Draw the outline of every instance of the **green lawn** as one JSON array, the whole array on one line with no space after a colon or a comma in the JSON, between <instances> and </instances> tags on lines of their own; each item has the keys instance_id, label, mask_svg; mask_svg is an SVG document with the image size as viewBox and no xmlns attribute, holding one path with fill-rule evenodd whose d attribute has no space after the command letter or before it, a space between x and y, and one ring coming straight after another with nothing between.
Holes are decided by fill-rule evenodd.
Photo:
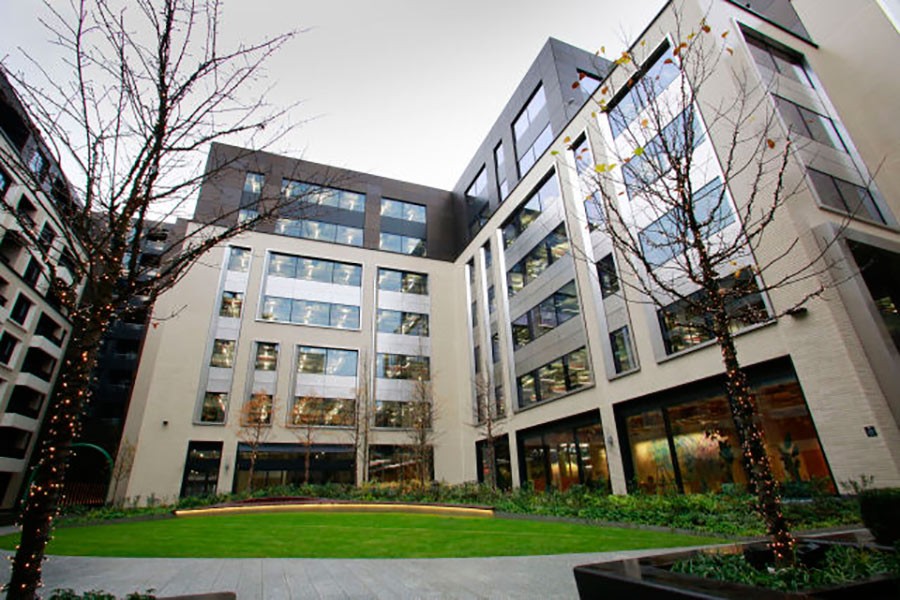
<instances>
[{"instance_id":1,"label":"green lawn","mask_svg":"<svg viewBox=\"0 0 900 600\"><path fill-rule=\"evenodd\" d=\"M48 548L49 554L128 557L182 557L239 558L262 557L348 558L425 558L554 554L672 547L722 542L716 539L639 530L553 522L495 518L455 517L415 514L357 513L262 513L257 514L197 516L158 520L59 528ZM0 548L12 550L17 542L17 536L0 536Z\"/></svg>"}]
</instances>

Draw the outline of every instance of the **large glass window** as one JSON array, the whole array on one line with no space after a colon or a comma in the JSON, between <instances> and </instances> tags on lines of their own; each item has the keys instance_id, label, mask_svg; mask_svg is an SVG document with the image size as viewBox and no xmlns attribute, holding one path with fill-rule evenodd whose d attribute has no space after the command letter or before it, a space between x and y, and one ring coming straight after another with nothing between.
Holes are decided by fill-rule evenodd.
<instances>
[{"instance_id":1,"label":"large glass window","mask_svg":"<svg viewBox=\"0 0 900 600\"><path fill-rule=\"evenodd\" d=\"M844 144L831 119L812 110L778 96L773 96L779 113L792 133L812 139L841 151L846 151Z\"/></svg>"},{"instance_id":2,"label":"large glass window","mask_svg":"<svg viewBox=\"0 0 900 600\"><path fill-rule=\"evenodd\" d=\"M519 394L519 406L523 407L551 400L568 392L581 388L591 382L591 376L585 348L581 348L549 363L532 372L521 375L517 379Z\"/></svg>"},{"instance_id":3,"label":"large glass window","mask_svg":"<svg viewBox=\"0 0 900 600\"><path fill-rule=\"evenodd\" d=\"M507 271L508 294L512 297L537 277L552 264L569 252L569 243L564 224L561 223L558 227L541 241L522 259Z\"/></svg>"},{"instance_id":4,"label":"large glass window","mask_svg":"<svg viewBox=\"0 0 900 600\"><path fill-rule=\"evenodd\" d=\"M698 310L705 293L701 290L691 295L691 301L681 300L657 311L667 354L678 352L712 339L712 317L708 312ZM719 281L720 289L731 290L736 284L746 292L742 297L728 301L726 308L730 317L729 329L734 332L754 324L766 321L769 317L767 309L761 295L757 290L756 284L750 269L743 269L737 277L729 276Z\"/></svg>"},{"instance_id":5,"label":"large glass window","mask_svg":"<svg viewBox=\"0 0 900 600\"><path fill-rule=\"evenodd\" d=\"M379 332L395 334L421 336L428 337L428 315L424 314L402 311L398 311L383 309L379 309L377 317L377 328Z\"/></svg>"},{"instance_id":6,"label":"large glass window","mask_svg":"<svg viewBox=\"0 0 900 600\"><path fill-rule=\"evenodd\" d=\"M219 314L221 317L234 318L239 318L241 314L243 298L244 294L241 292L223 291Z\"/></svg>"},{"instance_id":7,"label":"large glass window","mask_svg":"<svg viewBox=\"0 0 900 600\"><path fill-rule=\"evenodd\" d=\"M341 349L306 346L298 346L298 355L297 372L303 374L313 374L348 377L355 377L357 373L358 351Z\"/></svg>"},{"instance_id":8,"label":"large glass window","mask_svg":"<svg viewBox=\"0 0 900 600\"><path fill-rule=\"evenodd\" d=\"M657 267L691 250L692 244L690 233L685 217L685 210L675 208L662 216L639 232L638 237L644 257L650 265ZM736 221L720 178L716 177L693 194L693 214L705 240Z\"/></svg>"},{"instance_id":9,"label":"large glass window","mask_svg":"<svg viewBox=\"0 0 900 600\"><path fill-rule=\"evenodd\" d=\"M674 57L667 42L644 63L638 72L630 78L625 92L621 92L610 104L612 105L608 110L610 126L614 137L618 137L637 117L643 109L647 106L669 86L679 75L678 59Z\"/></svg>"},{"instance_id":10,"label":"large glass window","mask_svg":"<svg viewBox=\"0 0 900 600\"><path fill-rule=\"evenodd\" d=\"M868 189L847 181L813 169L808 169L809 176L820 202L825 205L855 217L867 218L885 224L885 220L871 193Z\"/></svg>"},{"instance_id":11,"label":"large glass window","mask_svg":"<svg viewBox=\"0 0 900 600\"><path fill-rule=\"evenodd\" d=\"M621 373L629 371L636 367L635 357L630 334L629 327L626 325L614 331L609 334L614 366L616 373Z\"/></svg>"},{"instance_id":12,"label":"large glass window","mask_svg":"<svg viewBox=\"0 0 900 600\"><path fill-rule=\"evenodd\" d=\"M428 276L424 274L380 268L378 271L378 290L424 295L428 295Z\"/></svg>"},{"instance_id":13,"label":"large glass window","mask_svg":"<svg viewBox=\"0 0 900 600\"><path fill-rule=\"evenodd\" d=\"M426 252L426 243L424 239L418 237L398 234L381 232L379 235L379 248L385 251L416 256L425 256Z\"/></svg>"},{"instance_id":14,"label":"large glass window","mask_svg":"<svg viewBox=\"0 0 900 600\"><path fill-rule=\"evenodd\" d=\"M503 145L501 141L494 149L494 159L497 176L499 198L501 202L505 199L509 192L509 188L506 173L505 154Z\"/></svg>"},{"instance_id":15,"label":"large glass window","mask_svg":"<svg viewBox=\"0 0 900 600\"><path fill-rule=\"evenodd\" d=\"M430 359L426 356L420 356L382 353L377 354L376 374L377 378L396 379L421 380L425 381L430 379Z\"/></svg>"},{"instance_id":16,"label":"large glass window","mask_svg":"<svg viewBox=\"0 0 900 600\"><path fill-rule=\"evenodd\" d=\"M553 134L549 122L549 117L546 110L546 97L542 84L535 91L522 111L513 123L513 129L516 145L520 178L526 173L552 142ZM540 127L540 132L532 140L533 133Z\"/></svg>"},{"instance_id":17,"label":"large glass window","mask_svg":"<svg viewBox=\"0 0 900 600\"><path fill-rule=\"evenodd\" d=\"M508 248L528 227L536 221L543 211L547 209L560 195L558 183L555 173L552 173L528 198L509 218L503 226L504 245Z\"/></svg>"},{"instance_id":18,"label":"large glass window","mask_svg":"<svg viewBox=\"0 0 900 600\"><path fill-rule=\"evenodd\" d=\"M259 173L246 173L240 204L241 208L250 207L255 207L260 200L265 179L264 175Z\"/></svg>"},{"instance_id":19,"label":"large glass window","mask_svg":"<svg viewBox=\"0 0 900 600\"><path fill-rule=\"evenodd\" d=\"M556 292L511 322L515 349L518 349L578 315L580 311L575 282L571 281L562 287Z\"/></svg>"},{"instance_id":20,"label":"large glass window","mask_svg":"<svg viewBox=\"0 0 900 600\"><path fill-rule=\"evenodd\" d=\"M850 240L849 246L862 278L882 319L884 325L899 352L900 350L900 256L892 252Z\"/></svg>"},{"instance_id":21,"label":"large glass window","mask_svg":"<svg viewBox=\"0 0 900 600\"><path fill-rule=\"evenodd\" d=\"M483 166L475 178L472 183L466 191L465 195L469 197L481 199L487 199L487 172Z\"/></svg>"},{"instance_id":22,"label":"large glass window","mask_svg":"<svg viewBox=\"0 0 900 600\"><path fill-rule=\"evenodd\" d=\"M255 361L255 369L261 371L275 371L277 367L278 347L277 343L258 342L257 345Z\"/></svg>"},{"instance_id":23,"label":"large glass window","mask_svg":"<svg viewBox=\"0 0 900 600\"><path fill-rule=\"evenodd\" d=\"M360 306L335 304L306 300L284 298L272 296L263 296L260 318L264 320L305 325L311 325L344 329L360 329Z\"/></svg>"},{"instance_id":24,"label":"large glass window","mask_svg":"<svg viewBox=\"0 0 900 600\"><path fill-rule=\"evenodd\" d=\"M275 221L274 230L277 234L329 242L360 247L363 245L363 232L362 228L320 221L304 219L290 219L280 218Z\"/></svg>"},{"instance_id":25,"label":"large glass window","mask_svg":"<svg viewBox=\"0 0 900 600\"><path fill-rule=\"evenodd\" d=\"M232 368L234 363L236 342L232 340L215 339L212 354L210 361L210 366L221 368Z\"/></svg>"},{"instance_id":26,"label":"large glass window","mask_svg":"<svg viewBox=\"0 0 900 600\"><path fill-rule=\"evenodd\" d=\"M812 82L803 66L803 59L801 55L763 40L761 36L751 34L748 30L744 30L745 38L754 61L760 66L781 75L808 86L813 87Z\"/></svg>"},{"instance_id":27,"label":"large glass window","mask_svg":"<svg viewBox=\"0 0 900 600\"><path fill-rule=\"evenodd\" d=\"M245 272L249 271L251 257L251 253L250 249L237 247L230 247L229 252L228 265L227 269L230 271L241 272Z\"/></svg>"},{"instance_id":28,"label":"large glass window","mask_svg":"<svg viewBox=\"0 0 900 600\"><path fill-rule=\"evenodd\" d=\"M227 411L228 397L228 393L222 393L206 392L202 403L200 415L200 422L205 423L224 423Z\"/></svg>"},{"instance_id":29,"label":"large glass window","mask_svg":"<svg viewBox=\"0 0 900 600\"><path fill-rule=\"evenodd\" d=\"M355 420L355 400L351 399L298 396L294 400L291 409L290 424L300 426L348 427L353 425Z\"/></svg>"},{"instance_id":30,"label":"large glass window","mask_svg":"<svg viewBox=\"0 0 900 600\"><path fill-rule=\"evenodd\" d=\"M614 258L612 252L603 257L597 264L597 269L601 290L602 297L606 298L616 293L620 290L620 286Z\"/></svg>"},{"instance_id":31,"label":"large glass window","mask_svg":"<svg viewBox=\"0 0 900 600\"><path fill-rule=\"evenodd\" d=\"M282 179L282 195L287 200L301 200L308 204L332 207L357 212L365 212L365 194L302 182L286 179ZM298 210L293 206L287 209L292 212Z\"/></svg>"},{"instance_id":32,"label":"large glass window","mask_svg":"<svg viewBox=\"0 0 900 600\"><path fill-rule=\"evenodd\" d=\"M565 490L574 485L584 485L603 492L609 492L609 477L607 457L602 427L594 413L556 422L520 432L519 442L522 479L530 482L536 491L544 491L548 489Z\"/></svg>"},{"instance_id":33,"label":"large glass window","mask_svg":"<svg viewBox=\"0 0 900 600\"><path fill-rule=\"evenodd\" d=\"M357 287L361 286L362 266L356 264L339 262L272 252L269 257L268 275L273 276L346 285Z\"/></svg>"},{"instance_id":34,"label":"large glass window","mask_svg":"<svg viewBox=\"0 0 900 600\"><path fill-rule=\"evenodd\" d=\"M383 198L381 202L381 209L380 213L382 217L393 218L423 224L427 222L425 206L393 199Z\"/></svg>"}]
</instances>

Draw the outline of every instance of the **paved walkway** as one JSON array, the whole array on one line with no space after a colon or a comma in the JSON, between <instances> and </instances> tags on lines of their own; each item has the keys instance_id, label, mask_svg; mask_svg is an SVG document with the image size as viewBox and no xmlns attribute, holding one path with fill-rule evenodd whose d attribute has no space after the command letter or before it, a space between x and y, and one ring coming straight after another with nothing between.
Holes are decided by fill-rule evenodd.
<instances>
[{"instance_id":1,"label":"paved walkway","mask_svg":"<svg viewBox=\"0 0 900 600\"><path fill-rule=\"evenodd\" d=\"M44 568L45 589L70 588L80 591L99 589L124 597L128 593L152 588L157 595L171 595L217 591L236 591L239 600L382 598L388 599L501 598L528 599L577 598L572 568L576 565L658 553L660 551L637 551L541 556L447 559L205 559L50 557Z\"/></svg>"}]
</instances>

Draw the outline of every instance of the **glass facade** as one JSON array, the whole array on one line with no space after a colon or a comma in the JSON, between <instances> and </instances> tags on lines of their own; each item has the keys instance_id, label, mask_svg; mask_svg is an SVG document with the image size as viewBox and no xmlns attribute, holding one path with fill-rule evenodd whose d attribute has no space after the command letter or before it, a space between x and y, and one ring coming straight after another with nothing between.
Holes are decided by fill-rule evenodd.
<instances>
[{"instance_id":1,"label":"glass facade","mask_svg":"<svg viewBox=\"0 0 900 600\"><path fill-rule=\"evenodd\" d=\"M547 209L560 195L559 187L555 172L549 178L539 185L537 190L531 194L525 202L511 215L502 228L505 247L509 247L530 225L536 221L543 211Z\"/></svg>"},{"instance_id":2,"label":"glass facade","mask_svg":"<svg viewBox=\"0 0 900 600\"><path fill-rule=\"evenodd\" d=\"M252 256L250 249L237 247L231 247L229 251L228 265L227 269L230 271L241 272L245 272L249 271L250 261Z\"/></svg>"},{"instance_id":3,"label":"glass facade","mask_svg":"<svg viewBox=\"0 0 900 600\"><path fill-rule=\"evenodd\" d=\"M416 313L383 309L379 309L377 315L377 332L385 333L428 337L428 315Z\"/></svg>"},{"instance_id":4,"label":"glass facade","mask_svg":"<svg viewBox=\"0 0 900 600\"><path fill-rule=\"evenodd\" d=\"M362 268L360 265L307 257L272 252L269 257L268 274L274 276L342 285L361 287Z\"/></svg>"},{"instance_id":5,"label":"glass facade","mask_svg":"<svg viewBox=\"0 0 900 600\"><path fill-rule=\"evenodd\" d=\"M511 322L514 346L518 349L568 321L579 314L579 304L574 280L562 287L555 293Z\"/></svg>"},{"instance_id":6,"label":"glass facade","mask_svg":"<svg viewBox=\"0 0 900 600\"><path fill-rule=\"evenodd\" d=\"M583 485L606 492L610 490L607 454L602 427L597 413L589 413L522 431L517 434L521 482L528 481L538 492L550 489L565 490L576 484Z\"/></svg>"},{"instance_id":7,"label":"glass facade","mask_svg":"<svg viewBox=\"0 0 900 600\"><path fill-rule=\"evenodd\" d=\"M334 304L305 300L301 300L265 295L261 307L260 320L343 329L360 329L360 306Z\"/></svg>"},{"instance_id":8,"label":"glass facade","mask_svg":"<svg viewBox=\"0 0 900 600\"><path fill-rule=\"evenodd\" d=\"M673 82L678 78L680 72L675 58L666 42L641 68L630 80L625 92L620 92L613 100L608 108L609 120L613 136L617 137L624 132L643 110L647 106Z\"/></svg>"},{"instance_id":9,"label":"glass facade","mask_svg":"<svg viewBox=\"0 0 900 600\"><path fill-rule=\"evenodd\" d=\"M224 291L222 297L219 314L220 317L234 318L238 318L241 316L241 312L244 294L242 292Z\"/></svg>"},{"instance_id":10,"label":"glass facade","mask_svg":"<svg viewBox=\"0 0 900 600\"><path fill-rule=\"evenodd\" d=\"M536 404L554 399L569 392L583 387L592 382L586 348L581 348L563 356L531 372L522 375L517 378L517 382L519 394L519 406L523 408Z\"/></svg>"},{"instance_id":11,"label":"glass facade","mask_svg":"<svg viewBox=\"0 0 900 600\"><path fill-rule=\"evenodd\" d=\"M222 393L206 392L201 406L200 419L200 423L224 423L226 418L228 402L228 393Z\"/></svg>"},{"instance_id":12,"label":"glass facade","mask_svg":"<svg viewBox=\"0 0 900 600\"><path fill-rule=\"evenodd\" d=\"M220 368L232 368L234 362L236 341L232 340L228 340L216 339L214 342L212 355L210 361L210 366Z\"/></svg>"},{"instance_id":13,"label":"glass facade","mask_svg":"<svg viewBox=\"0 0 900 600\"><path fill-rule=\"evenodd\" d=\"M860 271L860 275L881 317L882 322L898 351L900 351L900 255L892 252L857 242L850 241L848 245Z\"/></svg>"},{"instance_id":14,"label":"glass facade","mask_svg":"<svg viewBox=\"0 0 900 600\"><path fill-rule=\"evenodd\" d=\"M570 247L564 224L561 223L529 252L523 259L509 268L507 275L508 293L510 298L523 289L526 285L534 280L551 265L569 253Z\"/></svg>"},{"instance_id":15,"label":"glass facade","mask_svg":"<svg viewBox=\"0 0 900 600\"><path fill-rule=\"evenodd\" d=\"M218 476L222 452L222 442L204 442L190 441L188 447L180 495L182 498L187 497L208 496L213 495L217 492Z\"/></svg>"},{"instance_id":16,"label":"glass facade","mask_svg":"<svg viewBox=\"0 0 900 600\"><path fill-rule=\"evenodd\" d=\"M408 446L396 445L374 445L369 447L369 471L370 479L375 482L394 482L401 483L405 481L414 481L417 477L416 462L414 449ZM428 457L430 465L429 470L433 475L433 455Z\"/></svg>"},{"instance_id":17,"label":"glass facade","mask_svg":"<svg viewBox=\"0 0 900 600\"><path fill-rule=\"evenodd\" d=\"M640 490L651 493L670 492L697 493L722 490L725 484L745 485L748 479L742 463L740 445L724 391L724 380L700 382L678 391L668 391L645 401L617 406L617 418L626 431L627 447L622 450L626 460L626 475ZM833 489L833 482L800 386L793 372L780 361L776 364L754 370L756 381L753 387L758 413L758 422L764 430L766 449L776 479L784 484L786 495L800 495L818 487Z\"/></svg>"},{"instance_id":18,"label":"glass facade","mask_svg":"<svg viewBox=\"0 0 900 600\"><path fill-rule=\"evenodd\" d=\"M260 445L254 470L253 489L257 490L279 485L300 485L306 480L305 459L308 452L310 459L309 483L317 484L331 483L346 484L354 484L356 469L354 448L348 445L313 444L309 446L294 444L265 443ZM242 443L238 445L233 492L243 491L249 488L250 447Z\"/></svg>"},{"instance_id":19,"label":"glass facade","mask_svg":"<svg viewBox=\"0 0 900 600\"><path fill-rule=\"evenodd\" d=\"M512 488L512 478L510 448L508 435L495 437L493 445L493 466L489 461L488 444L487 440L476 441L476 458L478 466L478 483L485 483L489 481L491 469L496 473L496 483L498 488L502 490L508 490Z\"/></svg>"},{"instance_id":20,"label":"glass facade","mask_svg":"<svg viewBox=\"0 0 900 600\"><path fill-rule=\"evenodd\" d=\"M393 199L383 198L381 202L381 208L380 213L382 217L392 218L402 220L423 224L427 222L425 206Z\"/></svg>"},{"instance_id":21,"label":"glass facade","mask_svg":"<svg viewBox=\"0 0 900 600\"><path fill-rule=\"evenodd\" d=\"M428 356L416 356L396 354L378 353L376 364L376 374L377 378L396 379L429 380L430 376L430 360Z\"/></svg>"},{"instance_id":22,"label":"glass facade","mask_svg":"<svg viewBox=\"0 0 900 600\"><path fill-rule=\"evenodd\" d=\"M428 276L425 274L387 269L379 268L377 285L379 290L424 295L428 295Z\"/></svg>"},{"instance_id":23,"label":"glass facade","mask_svg":"<svg viewBox=\"0 0 900 600\"><path fill-rule=\"evenodd\" d=\"M814 189L821 203L829 207L852 216L870 219L880 223L885 223L885 219L874 198L868 189L850 182L813 169L808 169L808 174Z\"/></svg>"},{"instance_id":24,"label":"glass facade","mask_svg":"<svg viewBox=\"0 0 900 600\"><path fill-rule=\"evenodd\" d=\"M357 376L358 351L352 350L306 346L298 346L298 356L297 371L301 374L312 374L351 377Z\"/></svg>"},{"instance_id":25,"label":"glass facade","mask_svg":"<svg viewBox=\"0 0 900 600\"><path fill-rule=\"evenodd\" d=\"M300 426L351 427L355 421L355 399L327 398L299 396L294 399L291 409L290 420L291 425Z\"/></svg>"}]
</instances>

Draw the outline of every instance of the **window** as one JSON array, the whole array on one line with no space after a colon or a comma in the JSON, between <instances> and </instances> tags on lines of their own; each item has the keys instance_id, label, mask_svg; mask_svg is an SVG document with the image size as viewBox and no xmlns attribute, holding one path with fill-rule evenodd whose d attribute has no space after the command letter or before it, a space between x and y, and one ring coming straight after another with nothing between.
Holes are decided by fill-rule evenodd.
<instances>
[{"instance_id":1,"label":"window","mask_svg":"<svg viewBox=\"0 0 900 600\"><path fill-rule=\"evenodd\" d=\"M569 392L583 387L591 382L591 376L585 348L580 348L533 371L517 378L517 384L519 391L519 406L524 407L550 400Z\"/></svg>"},{"instance_id":2,"label":"window","mask_svg":"<svg viewBox=\"0 0 900 600\"><path fill-rule=\"evenodd\" d=\"M668 212L639 232L638 237L645 260L652 266L657 267L691 250L691 238L682 208L676 208ZM735 218L728 202L725 190L720 179L716 178L695 192L692 204L693 212L705 239L709 237L733 223Z\"/></svg>"},{"instance_id":3,"label":"window","mask_svg":"<svg viewBox=\"0 0 900 600\"><path fill-rule=\"evenodd\" d=\"M779 113L792 133L811 139L841 151L847 151L831 119L814 111L778 96L773 96Z\"/></svg>"},{"instance_id":4,"label":"window","mask_svg":"<svg viewBox=\"0 0 900 600\"><path fill-rule=\"evenodd\" d=\"M424 295L428 295L428 276L424 274L380 268L378 271L378 290Z\"/></svg>"},{"instance_id":5,"label":"window","mask_svg":"<svg viewBox=\"0 0 900 600\"><path fill-rule=\"evenodd\" d=\"M383 198L381 202L381 208L380 213L382 217L398 219L418 223L426 223L426 207L421 205L411 203L393 199Z\"/></svg>"},{"instance_id":6,"label":"window","mask_svg":"<svg viewBox=\"0 0 900 600\"><path fill-rule=\"evenodd\" d=\"M349 350L307 346L298 346L298 357L297 370L299 374L314 375L324 375L348 377L355 377L357 373L358 352L354 350Z\"/></svg>"},{"instance_id":7,"label":"window","mask_svg":"<svg viewBox=\"0 0 900 600\"><path fill-rule=\"evenodd\" d=\"M227 411L228 397L227 393L206 392L201 406L200 419L200 423L224 423Z\"/></svg>"},{"instance_id":8,"label":"window","mask_svg":"<svg viewBox=\"0 0 900 600\"><path fill-rule=\"evenodd\" d=\"M11 180L7 173L2 169L0 169L0 198L4 197L11 183Z\"/></svg>"},{"instance_id":9,"label":"window","mask_svg":"<svg viewBox=\"0 0 900 600\"><path fill-rule=\"evenodd\" d=\"M241 314L243 298L244 294L241 292L223 291L219 316L230 318L239 318Z\"/></svg>"},{"instance_id":10,"label":"window","mask_svg":"<svg viewBox=\"0 0 900 600\"><path fill-rule=\"evenodd\" d=\"M356 407L355 399L326 398L299 396L294 399L291 409L290 425L337 427L348 427L353 425L355 421Z\"/></svg>"},{"instance_id":11,"label":"window","mask_svg":"<svg viewBox=\"0 0 900 600\"><path fill-rule=\"evenodd\" d=\"M597 264L597 271L601 289L602 297L605 298L616 293L620 290L619 280L617 274L614 258L612 252L603 257Z\"/></svg>"},{"instance_id":12,"label":"window","mask_svg":"<svg viewBox=\"0 0 900 600\"><path fill-rule=\"evenodd\" d=\"M615 371L617 374L632 370L636 367L629 328L627 325L614 331L609 334Z\"/></svg>"},{"instance_id":13,"label":"window","mask_svg":"<svg viewBox=\"0 0 900 600\"><path fill-rule=\"evenodd\" d=\"M516 145L520 178L526 173L552 142L553 136L546 107L546 98L543 86L539 85L520 114L513 123L513 129Z\"/></svg>"},{"instance_id":14,"label":"window","mask_svg":"<svg viewBox=\"0 0 900 600\"><path fill-rule=\"evenodd\" d=\"M6 332L4 332L0 338L0 363L4 364L8 364L19 341L18 339Z\"/></svg>"},{"instance_id":15,"label":"window","mask_svg":"<svg viewBox=\"0 0 900 600\"><path fill-rule=\"evenodd\" d=\"M487 191L487 174L486 169L482 167L478 174L465 193L466 196L472 198L482 199L486 200L488 198Z\"/></svg>"},{"instance_id":16,"label":"window","mask_svg":"<svg viewBox=\"0 0 900 600\"><path fill-rule=\"evenodd\" d=\"M379 248L384 251L392 252L416 256L426 256L426 245L424 239L412 236L381 232L379 239Z\"/></svg>"},{"instance_id":17,"label":"window","mask_svg":"<svg viewBox=\"0 0 900 600\"><path fill-rule=\"evenodd\" d=\"M304 220L279 218L275 221L274 232L283 235L360 247L363 245L363 228L313 220Z\"/></svg>"},{"instance_id":18,"label":"window","mask_svg":"<svg viewBox=\"0 0 900 600\"><path fill-rule=\"evenodd\" d=\"M268 275L273 276L297 279L357 287L361 286L362 265L277 253L273 252L269 256Z\"/></svg>"},{"instance_id":19,"label":"window","mask_svg":"<svg viewBox=\"0 0 900 600\"><path fill-rule=\"evenodd\" d=\"M251 253L250 249L237 247L230 247L229 251L228 266L228 271L245 272L249 271L251 257Z\"/></svg>"},{"instance_id":20,"label":"window","mask_svg":"<svg viewBox=\"0 0 900 600\"><path fill-rule=\"evenodd\" d=\"M430 380L430 359L426 356L414 356L394 354L377 353L376 375L378 378L395 379Z\"/></svg>"},{"instance_id":21,"label":"window","mask_svg":"<svg viewBox=\"0 0 900 600\"><path fill-rule=\"evenodd\" d=\"M24 325L33 304L28 298L21 294L17 298L17 299L9 315L10 319L20 325Z\"/></svg>"},{"instance_id":22,"label":"window","mask_svg":"<svg viewBox=\"0 0 900 600\"><path fill-rule=\"evenodd\" d=\"M696 304L702 301L704 293L701 289L690 296L690 300L677 301L657 311L659 321L667 354L672 354L713 339L711 314L700 311ZM729 328L732 333L748 326L766 321L770 316L750 270L746 268L741 270L738 277L730 276L719 281L720 288L724 290L732 290L737 286L743 293L742 297L729 299L725 307L729 316Z\"/></svg>"},{"instance_id":23,"label":"window","mask_svg":"<svg viewBox=\"0 0 900 600\"><path fill-rule=\"evenodd\" d=\"M47 175L49 168L49 164L46 158L40 150L35 150L28 164L29 169L39 182L43 182Z\"/></svg>"},{"instance_id":24,"label":"window","mask_svg":"<svg viewBox=\"0 0 900 600\"><path fill-rule=\"evenodd\" d=\"M578 70L578 84L583 96L583 101L587 101L599 86L601 82L601 79L595 75L588 73L584 71Z\"/></svg>"},{"instance_id":25,"label":"window","mask_svg":"<svg viewBox=\"0 0 900 600\"><path fill-rule=\"evenodd\" d=\"M767 41L760 36L745 29L744 34L750 52L757 65L768 70L810 87L814 86L803 65L803 59L801 55Z\"/></svg>"},{"instance_id":26,"label":"window","mask_svg":"<svg viewBox=\"0 0 900 600\"><path fill-rule=\"evenodd\" d=\"M39 279L43 272L37 260L33 257L31 257L22 275L22 278L25 283L32 287L36 286Z\"/></svg>"},{"instance_id":27,"label":"window","mask_svg":"<svg viewBox=\"0 0 900 600\"><path fill-rule=\"evenodd\" d=\"M564 256L569 252L569 244L564 224L560 224L557 228L536 245L524 258L510 268L507 273L508 291L510 297L512 297L537 277L552 264Z\"/></svg>"},{"instance_id":28,"label":"window","mask_svg":"<svg viewBox=\"0 0 900 600\"><path fill-rule=\"evenodd\" d=\"M595 189L596 185L594 178L594 162L587 136L583 134L571 147L575 162L576 172L586 188L591 192L585 197L584 204L589 230L593 231L599 228L604 222L601 193Z\"/></svg>"},{"instance_id":29,"label":"window","mask_svg":"<svg viewBox=\"0 0 900 600\"><path fill-rule=\"evenodd\" d=\"M256 346L256 355L254 368L258 371L275 371L277 367L278 347L278 343L258 342Z\"/></svg>"},{"instance_id":30,"label":"window","mask_svg":"<svg viewBox=\"0 0 900 600\"><path fill-rule=\"evenodd\" d=\"M538 304L513 321L511 324L513 335L514 346L517 350L566 322L580 313L579 305L574 281L570 281L555 293Z\"/></svg>"},{"instance_id":31,"label":"window","mask_svg":"<svg viewBox=\"0 0 900 600\"><path fill-rule=\"evenodd\" d=\"M851 240L848 240L848 245L863 281L871 296L873 302L881 317L882 322L896 347L900 352L900 255L890 251Z\"/></svg>"},{"instance_id":32,"label":"window","mask_svg":"<svg viewBox=\"0 0 900 600\"><path fill-rule=\"evenodd\" d=\"M503 145L501 141L494 149L494 159L497 176L499 198L501 202L508 196L509 188L506 173L505 154Z\"/></svg>"},{"instance_id":33,"label":"window","mask_svg":"<svg viewBox=\"0 0 900 600\"><path fill-rule=\"evenodd\" d=\"M242 425L272 425L273 395L256 392L252 394L244 405L241 416Z\"/></svg>"},{"instance_id":34,"label":"window","mask_svg":"<svg viewBox=\"0 0 900 600\"><path fill-rule=\"evenodd\" d=\"M379 309L377 317L377 330L382 333L421 336L428 337L428 315L410 312Z\"/></svg>"},{"instance_id":35,"label":"window","mask_svg":"<svg viewBox=\"0 0 900 600\"><path fill-rule=\"evenodd\" d=\"M822 204L853 216L870 219L880 223L886 222L871 193L868 189L847 181L813 169L808 169L809 176L819 200Z\"/></svg>"},{"instance_id":36,"label":"window","mask_svg":"<svg viewBox=\"0 0 900 600\"><path fill-rule=\"evenodd\" d=\"M236 341L232 340L215 339L214 343L213 350L209 366L221 368L232 368L234 362Z\"/></svg>"},{"instance_id":37,"label":"window","mask_svg":"<svg viewBox=\"0 0 900 600\"><path fill-rule=\"evenodd\" d=\"M260 318L267 321L274 321L304 325L309 325L347 329L359 329L360 317L360 307L307 300L284 298L267 295L263 297Z\"/></svg>"},{"instance_id":38,"label":"window","mask_svg":"<svg viewBox=\"0 0 900 600\"><path fill-rule=\"evenodd\" d=\"M526 200L521 206L516 209L503 226L502 230L505 248L510 247L514 241L538 219L543 211L547 209L560 195L558 183L555 173L551 173Z\"/></svg>"},{"instance_id":39,"label":"window","mask_svg":"<svg viewBox=\"0 0 900 600\"><path fill-rule=\"evenodd\" d=\"M674 57L666 41L641 67L629 80L629 84L612 99L607 110L613 137L617 137L628 128L641 112L645 108L673 82L678 78L680 72L678 59Z\"/></svg>"},{"instance_id":40,"label":"window","mask_svg":"<svg viewBox=\"0 0 900 600\"><path fill-rule=\"evenodd\" d=\"M291 200L302 201L306 203L357 212L364 212L366 196L360 193L286 179L282 179L282 195L285 200ZM298 210L295 206L290 208L294 210Z\"/></svg>"},{"instance_id":41,"label":"window","mask_svg":"<svg viewBox=\"0 0 900 600\"><path fill-rule=\"evenodd\" d=\"M57 234L51 226L47 223L45 223L41 230L37 241L39 246L46 251L50 249L57 236Z\"/></svg>"},{"instance_id":42,"label":"window","mask_svg":"<svg viewBox=\"0 0 900 600\"><path fill-rule=\"evenodd\" d=\"M247 173L245 179L241 197L240 208L254 207L259 203L261 196L265 178L263 174L255 173Z\"/></svg>"}]
</instances>

